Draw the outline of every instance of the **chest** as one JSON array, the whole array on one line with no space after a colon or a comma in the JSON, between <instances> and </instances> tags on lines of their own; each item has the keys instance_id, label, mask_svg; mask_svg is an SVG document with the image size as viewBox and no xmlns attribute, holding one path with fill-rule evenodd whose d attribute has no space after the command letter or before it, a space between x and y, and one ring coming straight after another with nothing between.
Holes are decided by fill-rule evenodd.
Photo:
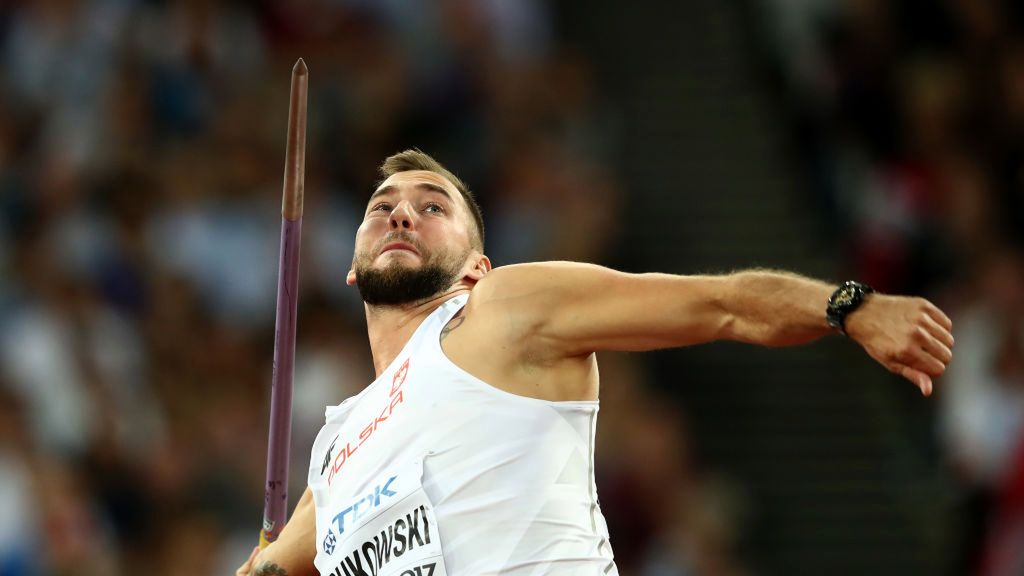
<instances>
[{"instance_id":1,"label":"chest","mask_svg":"<svg viewBox=\"0 0 1024 576\"><path fill-rule=\"evenodd\" d=\"M416 375L417 370L412 359L405 359L390 375L377 381L362 393L328 414L328 419L314 443L310 474L311 488L315 486L323 496L348 497L365 488L365 479L396 455L415 448L416 431L428 426L437 400L429 397L425 379Z\"/></svg>"}]
</instances>

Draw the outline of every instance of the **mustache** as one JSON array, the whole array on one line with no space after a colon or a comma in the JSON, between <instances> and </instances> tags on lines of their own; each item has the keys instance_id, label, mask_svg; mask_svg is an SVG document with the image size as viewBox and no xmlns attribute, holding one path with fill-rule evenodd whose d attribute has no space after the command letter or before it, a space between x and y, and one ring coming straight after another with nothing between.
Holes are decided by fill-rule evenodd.
<instances>
[{"instance_id":1,"label":"mustache","mask_svg":"<svg viewBox=\"0 0 1024 576\"><path fill-rule=\"evenodd\" d=\"M387 244L393 242L403 242L412 245L420 254L424 254L421 244L408 233L403 231L398 231L387 235L375 245L373 254L379 254L380 250Z\"/></svg>"}]
</instances>

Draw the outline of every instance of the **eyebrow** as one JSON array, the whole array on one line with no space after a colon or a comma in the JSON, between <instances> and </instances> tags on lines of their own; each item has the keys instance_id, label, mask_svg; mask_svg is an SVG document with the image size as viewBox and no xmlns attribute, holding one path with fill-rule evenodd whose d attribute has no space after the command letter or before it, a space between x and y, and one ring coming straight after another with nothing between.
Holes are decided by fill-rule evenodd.
<instances>
[{"instance_id":1,"label":"eyebrow","mask_svg":"<svg viewBox=\"0 0 1024 576\"><path fill-rule=\"evenodd\" d=\"M451 196L447 190L441 186L432 183L422 182L414 185L415 188L422 189L442 194L451 201ZM372 194L368 202L372 202L378 196L396 191L397 187L393 185L389 185L378 189Z\"/></svg>"}]
</instances>

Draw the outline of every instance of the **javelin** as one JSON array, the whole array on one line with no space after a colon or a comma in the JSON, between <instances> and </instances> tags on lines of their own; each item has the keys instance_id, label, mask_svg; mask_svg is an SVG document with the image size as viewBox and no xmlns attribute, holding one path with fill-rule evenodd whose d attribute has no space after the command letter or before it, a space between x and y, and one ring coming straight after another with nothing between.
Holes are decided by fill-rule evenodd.
<instances>
[{"instance_id":1,"label":"javelin","mask_svg":"<svg viewBox=\"0 0 1024 576\"><path fill-rule=\"evenodd\" d=\"M303 208L308 70L301 57L292 69L287 142L283 191L281 236L274 354L266 476L265 506L259 546L264 547L276 540L285 524L287 515L288 473L296 328L298 278Z\"/></svg>"}]
</instances>

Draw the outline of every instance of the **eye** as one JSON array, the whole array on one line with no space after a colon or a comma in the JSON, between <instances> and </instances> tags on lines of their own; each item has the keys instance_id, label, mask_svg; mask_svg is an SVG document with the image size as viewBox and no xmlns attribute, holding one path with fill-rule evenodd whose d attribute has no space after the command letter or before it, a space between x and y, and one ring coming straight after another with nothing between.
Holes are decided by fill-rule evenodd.
<instances>
[{"instance_id":1,"label":"eye","mask_svg":"<svg viewBox=\"0 0 1024 576\"><path fill-rule=\"evenodd\" d=\"M382 202L375 205L371 208L370 212L382 211L387 212L391 210L391 205L385 202Z\"/></svg>"},{"instance_id":2,"label":"eye","mask_svg":"<svg viewBox=\"0 0 1024 576\"><path fill-rule=\"evenodd\" d=\"M424 211L435 213L444 213L444 208L436 203L429 203L424 207Z\"/></svg>"}]
</instances>

